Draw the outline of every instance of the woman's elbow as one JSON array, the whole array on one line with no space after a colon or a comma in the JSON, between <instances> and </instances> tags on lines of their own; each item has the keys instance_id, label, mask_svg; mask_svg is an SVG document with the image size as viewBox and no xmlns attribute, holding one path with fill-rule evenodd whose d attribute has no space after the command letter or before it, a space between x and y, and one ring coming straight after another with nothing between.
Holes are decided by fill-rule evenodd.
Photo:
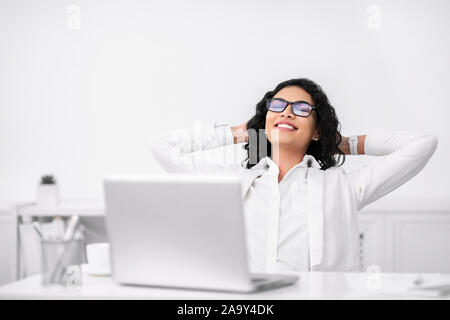
<instances>
[{"instance_id":1,"label":"woman's elbow","mask_svg":"<svg viewBox=\"0 0 450 320\"><path fill-rule=\"evenodd\" d=\"M437 148L438 144L438 138L437 136L433 134L429 134L427 137L428 141L429 151L430 156L434 154Z\"/></svg>"}]
</instances>

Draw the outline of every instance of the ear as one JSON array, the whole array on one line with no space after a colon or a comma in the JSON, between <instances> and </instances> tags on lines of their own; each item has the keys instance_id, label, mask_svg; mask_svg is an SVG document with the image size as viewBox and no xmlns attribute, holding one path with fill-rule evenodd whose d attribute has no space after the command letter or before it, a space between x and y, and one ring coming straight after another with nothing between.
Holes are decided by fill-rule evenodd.
<instances>
[{"instance_id":1,"label":"ear","mask_svg":"<svg viewBox=\"0 0 450 320\"><path fill-rule=\"evenodd\" d=\"M314 130L313 139L314 140L320 140L321 136L320 133L320 129L318 127Z\"/></svg>"}]
</instances>

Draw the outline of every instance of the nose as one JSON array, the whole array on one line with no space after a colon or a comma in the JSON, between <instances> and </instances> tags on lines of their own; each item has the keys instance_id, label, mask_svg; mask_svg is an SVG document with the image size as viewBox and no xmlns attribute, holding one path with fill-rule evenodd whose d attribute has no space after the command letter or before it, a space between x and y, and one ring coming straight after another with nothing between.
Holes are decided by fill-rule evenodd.
<instances>
[{"instance_id":1,"label":"nose","mask_svg":"<svg viewBox=\"0 0 450 320\"><path fill-rule=\"evenodd\" d=\"M281 116L286 117L293 119L294 119L295 115L292 112L292 105L289 103L285 109L281 114Z\"/></svg>"}]
</instances>

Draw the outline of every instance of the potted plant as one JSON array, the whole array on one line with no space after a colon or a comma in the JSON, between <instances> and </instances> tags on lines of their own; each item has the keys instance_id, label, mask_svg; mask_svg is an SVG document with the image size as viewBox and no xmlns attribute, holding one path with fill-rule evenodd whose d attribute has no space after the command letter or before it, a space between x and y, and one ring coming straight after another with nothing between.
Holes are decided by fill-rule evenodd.
<instances>
[{"instance_id":1,"label":"potted plant","mask_svg":"<svg viewBox=\"0 0 450 320\"><path fill-rule=\"evenodd\" d=\"M59 203L59 193L58 186L55 179L53 175L45 175L41 177L40 185L38 185L37 192L37 202L36 200L38 206L47 207L56 207Z\"/></svg>"}]
</instances>

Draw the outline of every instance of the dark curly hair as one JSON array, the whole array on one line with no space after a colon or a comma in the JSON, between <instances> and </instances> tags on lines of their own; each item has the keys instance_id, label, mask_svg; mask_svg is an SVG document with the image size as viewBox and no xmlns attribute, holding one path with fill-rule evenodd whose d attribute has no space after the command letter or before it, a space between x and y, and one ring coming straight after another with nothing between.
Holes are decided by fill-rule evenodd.
<instances>
[{"instance_id":1,"label":"dark curly hair","mask_svg":"<svg viewBox=\"0 0 450 320\"><path fill-rule=\"evenodd\" d=\"M253 129L257 132L265 129L267 109L266 101L274 96L280 90L288 86L296 86L300 87L310 94L314 102L316 108L317 124L320 134L320 140L316 141L312 140L307 150L306 154L312 155L318 162L321 166L321 170L325 170L331 167L342 165L345 161L345 155L338 147L342 139L340 132L340 124L334 109L321 87L309 79L302 78L285 81L277 85L275 89L266 93L262 99L256 106L256 114L247 122L246 129ZM250 169L263 158L266 156L271 156L271 144L266 135L261 135L262 139L266 139L266 144L259 142L260 135L256 134L256 142L249 134L249 142L245 144L243 148L247 150L247 157L243 162L249 160L250 156L250 150L256 150L256 163L247 162L246 168ZM264 146L267 145L267 150L259 150L260 146ZM334 158L337 153L338 159Z\"/></svg>"}]
</instances>

